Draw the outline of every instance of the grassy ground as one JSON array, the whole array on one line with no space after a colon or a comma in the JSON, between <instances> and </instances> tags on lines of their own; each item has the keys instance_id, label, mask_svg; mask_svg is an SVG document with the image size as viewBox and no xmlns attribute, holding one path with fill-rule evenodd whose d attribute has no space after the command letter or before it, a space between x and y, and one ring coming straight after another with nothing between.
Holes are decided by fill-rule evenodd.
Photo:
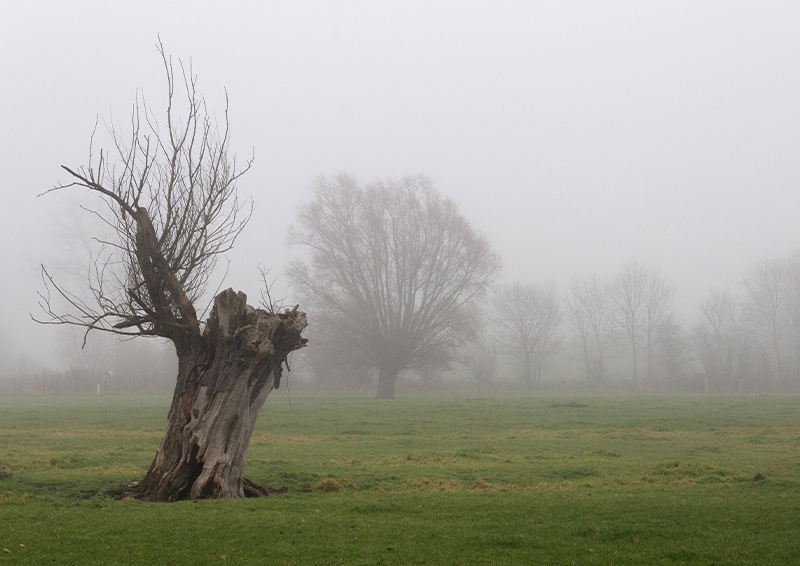
<instances>
[{"instance_id":1,"label":"grassy ground","mask_svg":"<svg viewBox=\"0 0 800 566\"><path fill-rule=\"evenodd\" d=\"M263 410L249 451L247 475L263 484L313 490L255 500L187 502L160 504L112 500L103 491L143 476L158 446L170 400L162 396L11 397L0 400L0 562L13 564L218 564L287 564L800 564L800 397L591 397L415 398L382 402L366 399L302 396L272 396Z\"/></svg>"}]
</instances>

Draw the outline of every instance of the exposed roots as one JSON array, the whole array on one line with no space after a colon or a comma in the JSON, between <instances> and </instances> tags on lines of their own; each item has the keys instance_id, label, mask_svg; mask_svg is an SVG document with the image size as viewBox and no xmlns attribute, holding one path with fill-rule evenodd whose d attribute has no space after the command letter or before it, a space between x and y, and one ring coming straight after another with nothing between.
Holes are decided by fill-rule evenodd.
<instances>
[{"instance_id":1,"label":"exposed roots","mask_svg":"<svg viewBox=\"0 0 800 566\"><path fill-rule=\"evenodd\" d=\"M248 478L243 478L245 498L254 498L285 493L292 491L310 491L308 490L293 490L287 486L283 486L275 488L259 484ZM141 481L137 481L115 488L109 489L106 493L116 499L133 499L146 501L150 499L144 491Z\"/></svg>"}]
</instances>

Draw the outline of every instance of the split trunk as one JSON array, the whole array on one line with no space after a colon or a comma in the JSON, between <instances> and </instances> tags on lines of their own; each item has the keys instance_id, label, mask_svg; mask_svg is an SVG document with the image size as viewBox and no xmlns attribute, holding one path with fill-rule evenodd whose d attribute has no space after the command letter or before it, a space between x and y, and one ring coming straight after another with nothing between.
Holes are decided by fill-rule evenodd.
<instances>
[{"instance_id":1,"label":"split trunk","mask_svg":"<svg viewBox=\"0 0 800 566\"><path fill-rule=\"evenodd\" d=\"M218 295L204 332L173 340L179 360L179 372L165 434L151 467L134 492L136 496L158 501L205 498L237 498L269 494L269 490L243 477L245 459L252 432L260 410L270 392L279 386L284 364L289 353L304 346L307 340L300 335L307 323L305 314L296 310L274 314L246 305L246 294L229 289Z\"/></svg>"}]
</instances>

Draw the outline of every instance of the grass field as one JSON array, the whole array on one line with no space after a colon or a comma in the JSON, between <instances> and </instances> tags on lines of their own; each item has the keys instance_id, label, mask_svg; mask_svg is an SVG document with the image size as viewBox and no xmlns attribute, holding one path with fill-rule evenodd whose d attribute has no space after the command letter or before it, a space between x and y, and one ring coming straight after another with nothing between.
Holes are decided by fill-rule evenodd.
<instances>
[{"instance_id":1,"label":"grass field","mask_svg":"<svg viewBox=\"0 0 800 566\"><path fill-rule=\"evenodd\" d=\"M678 397L418 397L387 401L305 396L271 396L265 405L250 447L246 475L264 484L302 490L255 500L186 502L163 504L111 499L104 490L143 477L158 445L170 402L165 396L19 396L0 399L0 564L222 564L302 564L800 564L800 396Z\"/></svg>"}]
</instances>

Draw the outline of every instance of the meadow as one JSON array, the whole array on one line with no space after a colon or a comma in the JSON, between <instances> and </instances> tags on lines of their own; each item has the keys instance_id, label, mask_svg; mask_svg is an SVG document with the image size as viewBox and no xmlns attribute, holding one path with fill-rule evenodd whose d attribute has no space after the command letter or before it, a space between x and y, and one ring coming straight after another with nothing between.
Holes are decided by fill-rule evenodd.
<instances>
[{"instance_id":1,"label":"meadow","mask_svg":"<svg viewBox=\"0 0 800 566\"><path fill-rule=\"evenodd\" d=\"M800 564L800 396L413 396L392 401L306 394L272 395L263 409L248 452L247 476L271 487L289 486L289 492L259 499L160 504L111 498L107 490L142 478L157 451L170 400L163 395L57 396L10 396L0 399L0 564L16 564L394 564Z\"/></svg>"}]
</instances>

